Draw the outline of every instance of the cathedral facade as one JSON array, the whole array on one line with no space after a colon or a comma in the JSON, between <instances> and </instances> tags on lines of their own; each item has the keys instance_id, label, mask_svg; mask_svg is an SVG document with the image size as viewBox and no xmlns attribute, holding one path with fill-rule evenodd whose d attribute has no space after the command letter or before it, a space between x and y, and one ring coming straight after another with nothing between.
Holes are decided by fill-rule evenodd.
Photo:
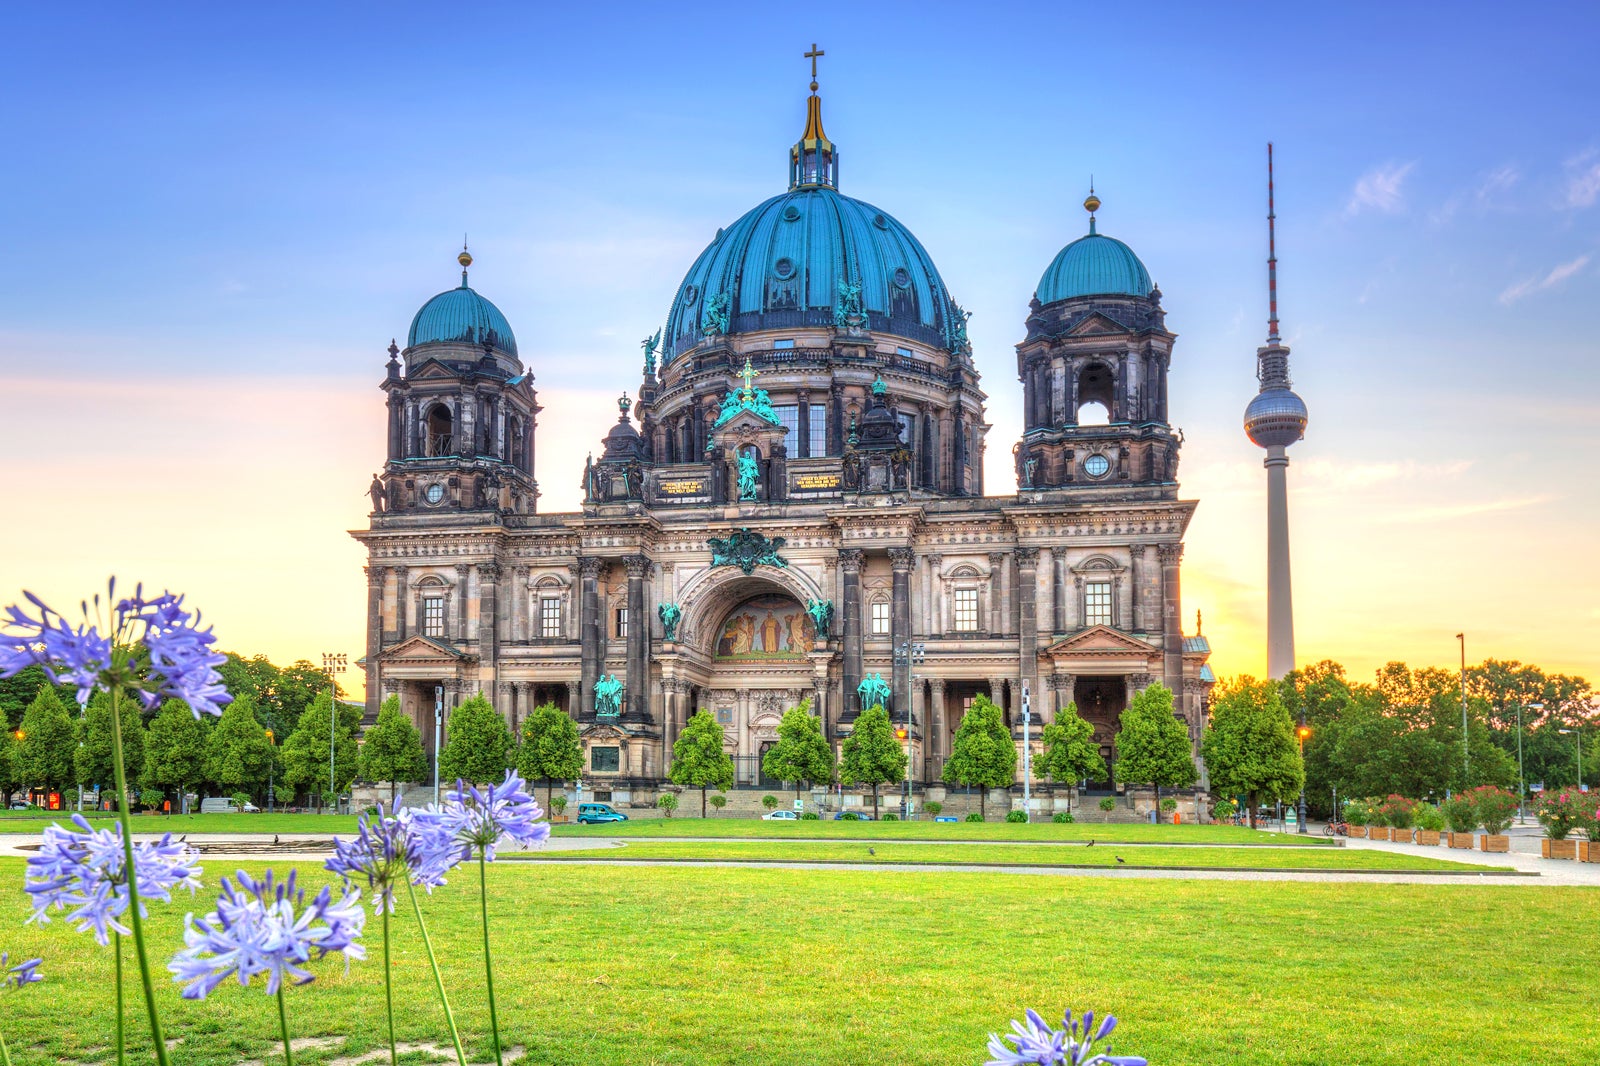
<instances>
[{"instance_id":1,"label":"cathedral facade","mask_svg":"<svg viewBox=\"0 0 1600 1066\"><path fill-rule=\"evenodd\" d=\"M1071 701L1090 722L1113 773L1118 716L1132 694L1157 681L1170 688L1197 749L1210 677L1205 638L1181 631L1180 569L1184 533L1196 503L1178 498L1179 435L1168 421L1168 378L1174 342L1146 267L1125 244L1096 232L1092 194L1088 234L1065 246L1042 275L1015 351L1025 430L1012 447L1018 489L986 496L982 468L990 427L965 320L921 242L889 214L839 191L839 150L825 135L814 81L803 137L790 151L788 188L720 230L679 284L664 328L645 342L642 381L582 470L582 511L543 514L534 472L538 398L505 316L467 284L470 256L462 252L462 284L427 301L387 363L387 462L373 480L371 527L352 534L368 549L367 711L394 693L433 747L435 714L481 690L516 729L532 707L554 701L580 723L588 784L618 800L648 798L669 772L674 740L696 709L715 713L742 786L773 788L759 768L783 711L806 698L836 744L863 708L881 702L909 732L914 783L936 785L963 713L980 694L1002 707L1020 745Z\"/></svg>"}]
</instances>

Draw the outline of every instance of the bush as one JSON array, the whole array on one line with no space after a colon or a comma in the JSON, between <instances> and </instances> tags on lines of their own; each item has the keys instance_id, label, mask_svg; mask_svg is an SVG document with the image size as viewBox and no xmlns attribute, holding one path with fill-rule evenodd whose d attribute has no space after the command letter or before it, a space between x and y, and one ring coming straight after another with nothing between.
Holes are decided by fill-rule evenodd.
<instances>
[{"instance_id":1,"label":"bush","mask_svg":"<svg viewBox=\"0 0 1600 1066\"><path fill-rule=\"evenodd\" d=\"M1491 785L1485 785L1471 790L1468 794L1479 823L1487 834L1494 835L1504 834L1511 825L1518 807L1517 798L1504 789Z\"/></svg>"},{"instance_id":2,"label":"bush","mask_svg":"<svg viewBox=\"0 0 1600 1066\"><path fill-rule=\"evenodd\" d=\"M1457 793L1440 804L1440 812L1452 832L1461 833L1471 833L1477 828L1478 818L1471 797L1463 793Z\"/></svg>"},{"instance_id":3,"label":"bush","mask_svg":"<svg viewBox=\"0 0 1600 1066\"><path fill-rule=\"evenodd\" d=\"M900 820L898 815L892 812L887 812L882 815L882 821L896 821Z\"/></svg>"},{"instance_id":4,"label":"bush","mask_svg":"<svg viewBox=\"0 0 1600 1066\"><path fill-rule=\"evenodd\" d=\"M778 806L779 802L776 796L768 794L762 798L762 804L768 811L773 810Z\"/></svg>"},{"instance_id":5,"label":"bush","mask_svg":"<svg viewBox=\"0 0 1600 1066\"><path fill-rule=\"evenodd\" d=\"M1444 815L1437 806L1423 802L1418 804L1413 812L1413 823L1419 830L1439 832L1446 827L1446 820Z\"/></svg>"},{"instance_id":6,"label":"bush","mask_svg":"<svg viewBox=\"0 0 1600 1066\"><path fill-rule=\"evenodd\" d=\"M249 794L244 792L235 792L230 798L233 805L241 811L250 800Z\"/></svg>"},{"instance_id":7,"label":"bush","mask_svg":"<svg viewBox=\"0 0 1600 1066\"><path fill-rule=\"evenodd\" d=\"M668 792L660 795L656 802L656 806L663 811L666 817L672 817L672 812L679 806L678 795Z\"/></svg>"},{"instance_id":8,"label":"bush","mask_svg":"<svg viewBox=\"0 0 1600 1066\"><path fill-rule=\"evenodd\" d=\"M709 797L709 802L711 806L719 811L727 805L727 796L720 794L716 794Z\"/></svg>"},{"instance_id":9,"label":"bush","mask_svg":"<svg viewBox=\"0 0 1600 1066\"><path fill-rule=\"evenodd\" d=\"M1115 809L1116 803L1115 799L1111 797L1105 797L1100 800L1098 805L1100 810L1107 813L1111 812Z\"/></svg>"},{"instance_id":10,"label":"bush","mask_svg":"<svg viewBox=\"0 0 1600 1066\"><path fill-rule=\"evenodd\" d=\"M154 789L145 789L138 794L139 803L148 810L160 810L166 798L166 794L160 790Z\"/></svg>"},{"instance_id":11,"label":"bush","mask_svg":"<svg viewBox=\"0 0 1600 1066\"><path fill-rule=\"evenodd\" d=\"M938 801L931 801L924 804L924 808L928 814L935 816L939 815L943 809L943 805Z\"/></svg>"},{"instance_id":12,"label":"bush","mask_svg":"<svg viewBox=\"0 0 1600 1066\"><path fill-rule=\"evenodd\" d=\"M1164 798L1159 805L1162 812L1170 814L1176 811L1178 805L1176 799L1170 798Z\"/></svg>"},{"instance_id":13,"label":"bush","mask_svg":"<svg viewBox=\"0 0 1600 1066\"><path fill-rule=\"evenodd\" d=\"M1052 822L1055 824L1069 824L1074 823L1075 819L1073 815L1070 811L1059 811L1052 814Z\"/></svg>"},{"instance_id":14,"label":"bush","mask_svg":"<svg viewBox=\"0 0 1600 1066\"><path fill-rule=\"evenodd\" d=\"M842 821L859 821L860 819L859 815L853 811L845 811L840 815L839 820Z\"/></svg>"},{"instance_id":15,"label":"bush","mask_svg":"<svg viewBox=\"0 0 1600 1066\"><path fill-rule=\"evenodd\" d=\"M568 805L568 798L563 794L553 794L550 798L549 802L553 812L559 815L563 813Z\"/></svg>"},{"instance_id":16,"label":"bush","mask_svg":"<svg viewBox=\"0 0 1600 1066\"><path fill-rule=\"evenodd\" d=\"M1025 823L1029 821L1027 813L1021 810L1011 810L1006 814L1005 821L1009 823Z\"/></svg>"},{"instance_id":17,"label":"bush","mask_svg":"<svg viewBox=\"0 0 1600 1066\"><path fill-rule=\"evenodd\" d=\"M1593 817L1590 811L1590 799L1580 792L1564 789L1558 793L1544 792L1539 794L1536 815L1550 840L1565 840L1572 830L1582 825L1592 824Z\"/></svg>"},{"instance_id":18,"label":"bush","mask_svg":"<svg viewBox=\"0 0 1600 1066\"><path fill-rule=\"evenodd\" d=\"M1345 820L1350 824L1364 827L1373 824L1373 806L1371 801L1359 798L1346 800L1344 807Z\"/></svg>"},{"instance_id":19,"label":"bush","mask_svg":"<svg viewBox=\"0 0 1600 1066\"><path fill-rule=\"evenodd\" d=\"M800 815L801 820L820 820L820 817L818 813L813 811L805 811Z\"/></svg>"},{"instance_id":20,"label":"bush","mask_svg":"<svg viewBox=\"0 0 1600 1066\"><path fill-rule=\"evenodd\" d=\"M1397 794L1390 794L1377 809L1382 820L1381 824L1398 829L1410 828L1413 823L1413 813L1417 802Z\"/></svg>"},{"instance_id":21,"label":"bush","mask_svg":"<svg viewBox=\"0 0 1600 1066\"><path fill-rule=\"evenodd\" d=\"M1212 812L1213 818L1220 821L1230 819L1235 815L1238 809L1237 803L1230 799L1222 799L1215 804Z\"/></svg>"},{"instance_id":22,"label":"bush","mask_svg":"<svg viewBox=\"0 0 1600 1066\"><path fill-rule=\"evenodd\" d=\"M983 814L976 812L968 813L964 820L967 822L982 822L985 820Z\"/></svg>"}]
</instances>

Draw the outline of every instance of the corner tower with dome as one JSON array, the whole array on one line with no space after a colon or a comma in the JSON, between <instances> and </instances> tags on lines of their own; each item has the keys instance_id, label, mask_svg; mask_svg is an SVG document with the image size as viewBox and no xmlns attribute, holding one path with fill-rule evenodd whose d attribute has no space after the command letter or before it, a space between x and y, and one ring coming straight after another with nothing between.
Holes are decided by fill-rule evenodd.
<instances>
[{"instance_id":1,"label":"corner tower with dome","mask_svg":"<svg viewBox=\"0 0 1600 1066\"><path fill-rule=\"evenodd\" d=\"M1204 637L1182 634L1178 572L1182 538L1195 504L1177 499L1178 435L1166 421L1172 344L1149 273L1128 247L1095 231L1066 247L1044 273L1016 352L1027 416L1015 452L1019 481L987 496L982 467L990 426L966 319L921 241L888 211L840 192L840 149L825 133L814 71L802 135L789 151L787 187L719 230L673 290L664 326L644 342L642 373L619 379L616 417L581 469L582 511L539 515L531 472L534 396L504 317L464 285L419 311L401 375L391 357L391 460L375 485L371 527L354 534L369 550L368 706L396 694L432 744L433 709L483 691L516 729L534 706L554 701L580 724L588 785L614 802L650 803L670 772L673 743L696 710L713 712L736 764L736 795L780 788L760 768L784 711L806 699L829 740L840 743L865 707L880 702L906 731L917 798L966 803L939 782L962 716L979 695L1001 706L1018 744L1075 702L1113 767L1117 716L1135 691L1159 681L1171 688L1197 746L1210 679ZM527 480L518 480L491 446L418 452L409 434L438 412L479 435L505 413L526 429ZM1044 810L1067 798L1035 782ZM456 359L431 359L429 345L452 345Z\"/></svg>"}]
</instances>

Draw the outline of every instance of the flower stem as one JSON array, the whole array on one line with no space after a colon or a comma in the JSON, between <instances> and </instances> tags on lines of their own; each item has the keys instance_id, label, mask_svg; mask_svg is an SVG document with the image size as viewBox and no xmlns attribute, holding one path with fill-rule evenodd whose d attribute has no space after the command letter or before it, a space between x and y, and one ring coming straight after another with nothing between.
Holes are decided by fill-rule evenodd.
<instances>
[{"instance_id":1,"label":"flower stem","mask_svg":"<svg viewBox=\"0 0 1600 1066\"><path fill-rule=\"evenodd\" d=\"M125 873L129 895L128 915L130 920L156 1058L158 1066L169 1066L168 1052L159 1020L144 939L135 865L123 748L119 701L121 686L113 684L110 688L111 715L113 730L113 759L124 848Z\"/></svg>"},{"instance_id":2,"label":"flower stem","mask_svg":"<svg viewBox=\"0 0 1600 1066\"><path fill-rule=\"evenodd\" d=\"M414 886L409 877L406 881L411 902L422 936L436 986L444 1011L458 1060L459 1066L466 1066L466 1060L447 995L442 980L435 955L416 895Z\"/></svg>"},{"instance_id":3,"label":"flower stem","mask_svg":"<svg viewBox=\"0 0 1600 1066\"><path fill-rule=\"evenodd\" d=\"M293 1062L289 1034L287 1026L283 986L280 982L277 992L277 1006L284 1051L285 1066L293 1066Z\"/></svg>"},{"instance_id":4,"label":"flower stem","mask_svg":"<svg viewBox=\"0 0 1600 1066\"><path fill-rule=\"evenodd\" d=\"M489 927L487 914L486 861L484 851L479 849L480 884L480 901L486 973L486 985L491 1025L491 1033L497 1065L503 1066L500 1038L498 1029L489 936Z\"/></svg>"},{"instance_id":5,"label":"flower stem","mask_svg":"<svg viewBox=\"0 0 1600 1066\"><path fill-rule=\"evenodd\" d=\"M5 1066L12 1066L8 1048L6 1044L2 1033L0 1033L0 1062Z\"/></svg>"},{"instance_id":6,"label":"flower stem","mask_svg":"<svg viewBox=\"0 0 1600 1066\"><path fill-rule=\"evenodd\" d=\"M388 905L382 907L382 923L384 962L384 978L388 1032L391 1054L391 1066L397 1066L397 1051L395 1037L392 990L392 975L390 955L390 914Z\"/></svg>"},{"instance_id":7,"label":"flower stem","mask_svg":"<svg viewBox=\"0 0 1600 1066\"><path fill-rule=\"evenodd\" d=\"M124 989L122 959L122 934L114 934L115 984L116 1017L115 1024L117 1066L124 1066L125 1060L124 1007Z\"/></svg>"}]
</instances>

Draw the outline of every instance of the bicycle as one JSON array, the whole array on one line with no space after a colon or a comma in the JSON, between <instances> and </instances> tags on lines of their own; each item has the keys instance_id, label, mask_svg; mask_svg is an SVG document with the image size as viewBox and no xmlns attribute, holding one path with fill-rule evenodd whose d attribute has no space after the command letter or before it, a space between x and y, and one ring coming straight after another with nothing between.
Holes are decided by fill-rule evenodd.
<instances>
[{"instance_id":1,"label":"bicycle","mask_svg":"<svg viewBox=\"0 0 1600 1066\"><path fill-rule=\"evenodd\" d=\"M1322 828L1322 835L1329 836L1348 836L1348 822L1330 821Z\"/></svg>"}]
</instances>

